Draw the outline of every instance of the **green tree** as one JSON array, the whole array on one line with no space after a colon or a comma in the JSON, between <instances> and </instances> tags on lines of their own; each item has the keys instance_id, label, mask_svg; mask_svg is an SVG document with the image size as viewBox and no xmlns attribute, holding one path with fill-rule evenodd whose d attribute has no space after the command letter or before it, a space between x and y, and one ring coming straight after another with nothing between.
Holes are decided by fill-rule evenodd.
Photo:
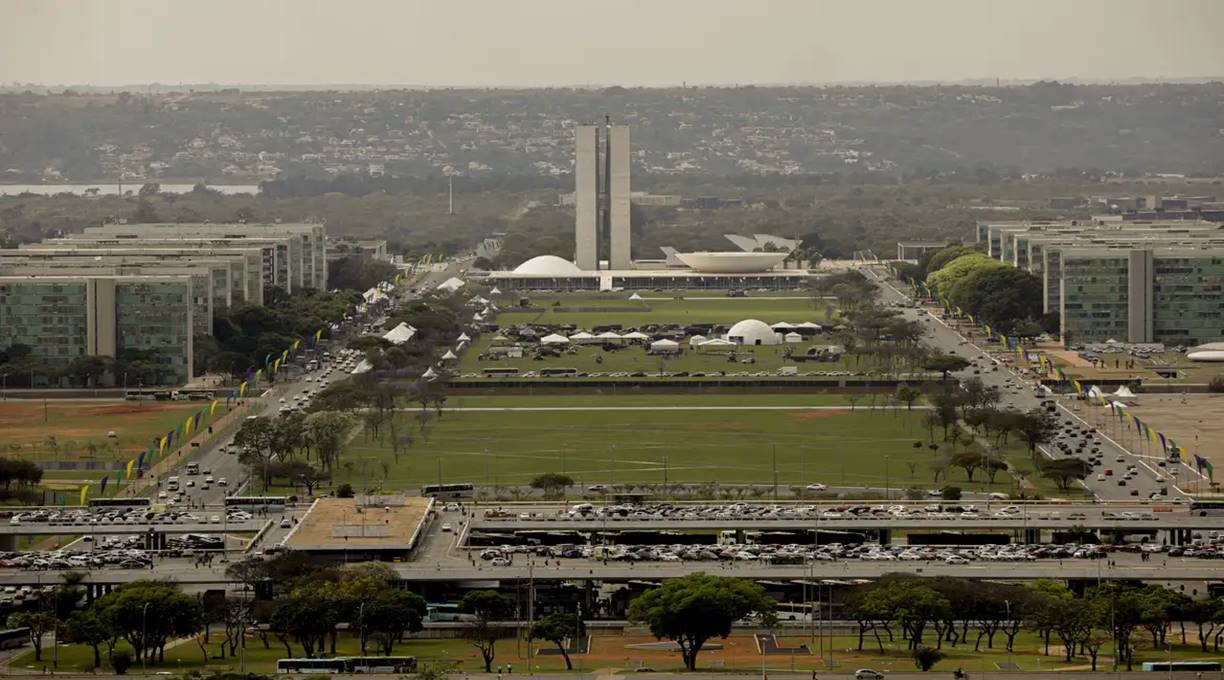
<instances>
[{"instance_id":1,"label":"green tree","mask_svg":"<svg viewBox=\"0 0 1224 680\"><path fill-rule=\"evenodd\" d=\"M1030 322L1026 329L1031 331L1042 314L1043 304L1043 292L1041 279L1028 272L1014 267L1004 266L977 269L958 281L946 294L952 302L966 310L971 310L979 320L989 324L997 331L1006 334L1014 334L1019 322Z\"/></svg>"},{"instance_id":2,"label":"green tree","mask_svg":"<svg viewBox=\"0 0 1224 680\"><path fill-rule=\"evenodd\" d=\"M985 464L985 456L979 452L966 451L953 455L950 461L951 465L962 469L966 474L968 481L972 483L974 472Z\"/></svg>"},{"instance_id":3,"label":"green tree","mask_svg":"<svg viewBox=\"0 0 1224 680\"><path fill-rule=\"evenodd\" d=\"M574 482L573 478L568 475L557 473L544 473L537 476L530 482L530 486L535 489L541 490L545 496L552 496L560 494L566 488L572 486Z\"/></svg>"},{"instance_id":4,"label":"green tree","mask_svg":"<svg viewBox=\"0 0 1224 680\"><path fill-rule=\"evenodd\" d=\"M248 467L261 478L265 490L270 486L276 431L275 423L272 418L261 416L245 420L232 441L239 451L238 456L239 462Z\"/></svg>"},{"instance_id":5,"label":"green tree","mask_svg":"<svg viewBox=\"0 0 1224 680\"><path fill-rule=\"evenodd\" d=\"M978 252L956 258L940 269L927 275L926 284L939 295L945 297L949 297L957 284L976 272L988 269L1006 268L1010 265Z\"/></svg>"},{"instance_id":6,"label":"green tree","mask_svg":"<svg viewBox=\"0 0 1224 680\"><path fill-rule=\"evenodd\" d=\"M922 367L924 370L942 373L942 382L947 382L949 373L962 370L971 364L968 360L958 355L950 354L936 356L925 362Z\"/></svg>"},{"instance_id":7,"label":"green tree","mask_svg":"<svg viewBox=\"0 0 1224 680\"><path fill-rule=\"evenodd\" d=\"M28 628L30 642L34 650L36 662L41 660L43 637L57 626L58 622L53 615L43 612L20 611L10 615L7 620L7 624L10 629Z\"/></svg>"},{"instance_id":8,"label":"green tree","mask_svg":"<svg viewBox=\"0 0 1224 680\"><path fill-rule=\"evenodd\" d=\"M933 668L937 663L945 658L945 653L938 649L923 645L918 647L913 650L912 654L916 667L922 671L926 672Z\"/></svg>"},{"instance_id":9,"label":"green tree","mask_svg":"<svg viewBox=\"0 0 1224 680\"><path fill-rule=\"evenodd\" d=\"M579 616L565 613L554 613L537 620L533 625L529 633L531 639L541 639L554 643L564 658L567 670L573 670L573 665L566 646L567 641L581 638L585 632L584 623Z\"/></svg>"},{"instance_id":10,"label":"green tree","mask_svg":"<svg viewBox=\"0 0 1224 680\"><path fill-rule=\"evenodd\" d=\"M473 615L475 619L468 633L471 643L480 651L486 673L491 673L495 652L496 641L503 636L503 631L495 623L509 615L512 610L512 604L510 600L496 591L488 590L480 590L467 593L459 602L459 611Z\"/></svg>"},{"instance_id":11,"label":"green tree","mask_svg":"<svg viewBox=\"0 0 1224 680\"><path fill-rule=\"evenodd\" d=\"M665 581L660 587L647 591L631 602L628 620L647 624L655 638L675 641L679 645L686 670L696 670L696 659L703 645L712 637L727 637L734 622L752 615L767 617L773 613L774 602L765 596L763 588L757 584L732 578L713 576L699 572L684 577Z\"/></svg>"},{"instance_id":12,"label":"green tree","mask_svg":"<svg viewBox=\"0 0 1224 680\"><path fill-rule=\"evenodd\" d=\"M101 646L105 644L108 648L108 655L114 651L114 643L117 636L109 623L92 608L74 612L67 620L65 626L65 632L68 639L75 643L88 645L92 648L94 655L93 667L96 669L102 665Z\"/></svg>"},{"instance_id":13,"label":"green tree","mask_svg":"<svg viewBox=\"0 0 1224 680\"><path fill-rule=\"evenodd\" d=\"M187 636L198 631L202 624L202 612L198 600L181 592L172 584L153 581L137 581L125 585L97 600L94 605L98 615L120 636L124 638L133 648L136 658L151 661L164 660L165 645L170 638Z\"/></svg>"},{"instance_id":14,"label":"green tree","mask_svg":"<svg viewBox=\"0 0 1224 680\"><path fill-rule=\"evenodd\" d=\"M112 667L117 675L125 675L132 663L132 655L124 650L117 650L110 654L109 659Z\"/></svg>"},{"instance_id":15,"label":"green tree","mask_svg":"<svg viewBox=\"0 0 1224 680\"><path fill-rule=\"evenodd\" d=\"M1084 479L1091 472L1091 468L1087 461L1077 458L1066 458L1057 460L1043 461L1040 467L1040 471L1042 475L1054 481L1060 490L1067 491L1077 481Z\"/></svg>"},{"instance_id":16,"label":"green tree","mask_svg":"<svg viewBox=\"0 0 1224 680\"><path fill-rule=\"evenodd\" d=\"M902 385L897 388L895 395L896 400L905 404L908 411L912 410L913 403L921 397L921 391L908 385Z\"/></svg>"},{"instance_id":17,"label":"green tree","mask_svg":"<svg viewBox=\"0 0 1224 680\"><path fill-rule=\"evenodd\" d=\"M348 413L323 411L310 414L305 420L306 439L314 449L320 468L330 473L357 422L356 418Z\"/></svg>"},{"instance_id":18,"label":"green tree","mask_svg":"<svg viewBox=\"0 0 1224 680\"><path fill-rule=\"evenodd\" d=\"M427 611L426 601L417 594L402 590L386 590L365 605L363 612L363 627L366 634L378 641L385 656L390 656L395 642L401 640L406 633L419 631L423 629L422 621Z\"/></svg>"},{"instance_id":19,"label":"green tree","mask_svg":"<svg viewBox=\"0 0 1224 680\"><path fill-rule=\"evenodd\" d=\"M113 358L107 356L89 355L82 355L70 361L67 367L68 373L77 378L82 386L95 386L99 378L105 375L113 368L114 362Z\"/></svg>"}]
</instances>

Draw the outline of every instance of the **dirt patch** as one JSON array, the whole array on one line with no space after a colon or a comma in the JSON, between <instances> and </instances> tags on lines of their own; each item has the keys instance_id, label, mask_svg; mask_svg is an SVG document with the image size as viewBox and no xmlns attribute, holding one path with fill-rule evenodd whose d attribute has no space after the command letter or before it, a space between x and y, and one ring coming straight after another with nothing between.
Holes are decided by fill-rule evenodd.
<instances>
[{"instance_id":1,"label":"dirt patch","mask_svg":"<svg viewBox=\"0 0 1224 680\"><path fill-rule=\"evenodd\" d=\"M822 410L798 411L791 414L794 420L807 421L831 418L845 415L851 412L849 408L837 410Z\"/></svg>"}]
</instances>

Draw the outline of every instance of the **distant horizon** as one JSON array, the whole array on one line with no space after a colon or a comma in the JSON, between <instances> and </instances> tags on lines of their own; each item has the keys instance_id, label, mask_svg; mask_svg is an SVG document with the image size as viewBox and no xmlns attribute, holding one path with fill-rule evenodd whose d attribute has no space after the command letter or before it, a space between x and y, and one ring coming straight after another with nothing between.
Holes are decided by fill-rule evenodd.
<instances>
[{"instance_id":1,"label":"distant horizon","mask_svg":"<svg viewBox=\"0 0 1224 680\"><path fill-rule=\"evenodd\" d=\"M185 82L175 83L155 82L116 84L15 82L0 83L0 92L32 87L49 90L65 90L84 89L108 91L201 89L214 90L291 91L438 90L599 90L618 87L628 90L659 90L688 88L733 89L753 87L770 88L901 87L932 87L951 86L974 87L1024 87L1044 82L1053 82L1064 85L1109 86L1224 83L1224 75L1162 78L1137 77L1102 79L1087 77L980 78L898 81L886 80L763 82L720 83L686 82L671 84L629 85L621 83L525 84L482 85L478 84L434 84L354 82Z\"/></svg>"}]
</instances>

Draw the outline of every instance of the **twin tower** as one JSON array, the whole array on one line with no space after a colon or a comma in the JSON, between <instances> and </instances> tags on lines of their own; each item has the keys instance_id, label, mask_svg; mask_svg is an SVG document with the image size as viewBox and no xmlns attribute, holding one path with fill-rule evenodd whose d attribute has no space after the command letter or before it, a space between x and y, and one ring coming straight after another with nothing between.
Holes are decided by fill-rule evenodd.
<instances>
[{"instance_id":1,"label":"twin tower","mask_svg":"<svg viewBox=\"0 0 1224 680\"><path fill-rule=\"evenodd\" d=\"M604 125L579 125L576 129L575 199L575 263L581 270L598 270L602 267L612 270L626 270L631 268L630 197L630 135L628 126L611 124L605 121Z\"/></svg>"}]
</instances>

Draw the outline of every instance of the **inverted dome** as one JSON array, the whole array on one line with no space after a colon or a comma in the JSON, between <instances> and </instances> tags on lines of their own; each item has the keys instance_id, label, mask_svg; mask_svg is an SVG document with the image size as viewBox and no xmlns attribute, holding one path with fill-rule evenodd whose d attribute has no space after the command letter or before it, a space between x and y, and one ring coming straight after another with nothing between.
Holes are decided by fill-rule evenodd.
<instances>
[{"instance_id":1,"label":"inverted dome","mask_svg":"<svg viewBox=\"0 0 1224 680\"><path fill-rule=\"evenodd\" d=\"M687 253L676 253L676 257L683 263L695 271L711 273L746 273L767 271L782 261L789 255L785 252L689 252Z\"/></svg>"},{"instance_id":2,"label":"inverted dome","mask_svg":"<svg viewBox=\"0 0 1224 680\"><path fill-rule=\"evenodd\" d=\"M580 275L584 272L571 262L555 255L540 255L532 258L524 262L513 270L513 274L524 275L558 277Z\"/></svg>"},{"instance_id":3,"label":"inverted dome","mask_svg":"<svg viewBox=\"0 0 1224 680\"><path fill-rule=\"evenodd\" d=\"M773 329L762 321L755 319L745 319L733 325L726 335L727 340L743 345L773 345L780 344L779 334Z\"/></svg>"}]
</instances>

